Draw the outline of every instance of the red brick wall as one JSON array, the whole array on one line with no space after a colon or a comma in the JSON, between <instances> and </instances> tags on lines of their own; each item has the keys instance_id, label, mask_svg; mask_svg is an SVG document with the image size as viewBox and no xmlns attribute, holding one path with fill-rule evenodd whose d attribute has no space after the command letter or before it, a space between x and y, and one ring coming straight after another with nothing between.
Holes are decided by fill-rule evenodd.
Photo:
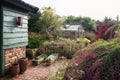
<instances>
[{"instance_id":1,"label":"red brick wall","mask_svg":"<svg viewBox=\"0 0 120 80\"><path fill-rule=\"evenodd\" d=\"M5 52L5 69L7 69L14 63L18 61L18 59L23 58L21 57L25 57L26 49L26 47L16 47L18 48L14 48L6 49Z\"/></svg>"}]
</instances>

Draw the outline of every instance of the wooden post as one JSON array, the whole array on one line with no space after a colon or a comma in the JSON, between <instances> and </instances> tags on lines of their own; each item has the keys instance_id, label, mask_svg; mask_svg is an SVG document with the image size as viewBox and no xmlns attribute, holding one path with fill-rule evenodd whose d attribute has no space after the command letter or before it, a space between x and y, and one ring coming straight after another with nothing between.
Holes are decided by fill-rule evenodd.
<instances>
[{"instance_id":1,"label":"wooden post","mask_svg":"<svg viewBox=\"0 0 120 80\"><path fill-rule=\"evenodd\" d=\"M4 70L5 72L4 65L4 57L3 44L3 7L4 6L0 5L0 75L1 77L4 76Z\"/></svg>"}]
</instances>

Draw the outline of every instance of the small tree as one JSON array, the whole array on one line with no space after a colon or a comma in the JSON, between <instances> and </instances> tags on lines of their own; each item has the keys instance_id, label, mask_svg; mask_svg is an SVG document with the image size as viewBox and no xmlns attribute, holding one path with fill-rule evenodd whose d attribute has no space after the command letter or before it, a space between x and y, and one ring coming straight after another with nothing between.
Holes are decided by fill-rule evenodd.
<instances>
[{"instance_id":1,"label":"small tree","mask_svg":"<svg viewBox=\"0 0 120 80\"><path fill-rule=\"evenodd\" d=\"M103 23L99 24L97 27L97 29L96 40L101 39L99 38L106 40L111 39L115 37L115 31L117 30L118 26L116 22L110 21L111 22Z\"/></svg>"},{"instance_id":2,"label":"small tree","mask_svg":"<svg viewBox=\"0 0 120 80\"><path fill-rule=\"evenodd\" d=\"M39 19L37 23L38 26L39 24L39 33L43 35L44 38L48 40L52 38L54 38L54 39L58 37L60 34L59 30L60 32L60 28L62 24L62 20L59 18L61 17L56 14L55 13L55 12L52 8L48 7L44 7L43 9L43 13L42 11L40 18L39 16Z\"/></svg>"},{"instance_id":3,"label":"small tree","mask_svg":"<svg viewBox=\"0 0 120 80\"><path fill-rule=\"evenodd\" d=\"M28 27L29 31L30 32L34 32L38 33L39 31L39 26L38 28L39 24L38 26L37 21L38 21L40 16L41 16L41 15L40 11L39 13L34 14L36 13L29 13L28 18L28 23L29 29Z\"/></svg>"}]
</instances>

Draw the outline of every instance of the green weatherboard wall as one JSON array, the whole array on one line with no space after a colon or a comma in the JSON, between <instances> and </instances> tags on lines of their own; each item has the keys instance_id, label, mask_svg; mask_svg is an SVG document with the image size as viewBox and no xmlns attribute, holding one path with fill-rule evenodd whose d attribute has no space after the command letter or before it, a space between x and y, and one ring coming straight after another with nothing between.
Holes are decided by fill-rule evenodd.
<instances>
[{"instance_id":1,"label":"green weatherboard wall","mask_svg":"<svg viewBox=\"0 0 120 80\"><path fill-rule=\"evenodd\" d=\"M28 42L28 21L27 14L25 13L20 12L15 10L4 7L3 10L3 49L5 49L17 47L26 46ZM22 17L23 19L23 25L22 26L18 26L16 23L17 17Z\"/></svg>"},{"instance_id":2,"label":"green weatherboard wall","mask_svg":"<svg viewBox=\"0 0 120 80\"><path fill-rule=\"evenodd\" d=\"M36 7L24 2L23 0L0 0L0 76L4 76L5 68L5 64L4 66L5 60L5 50L12 48L26 46L28 43L28 17L27 19L28 12L37 13L39 10L40 9ZM17 25L17 19L23 19L23 25L21 26Z\"/></svg>"},{"instance_id":3,"label":"green weatherboard wall","mask_svg":"<svg viewBox=\"0 0 120 80\"><path fill-rule=\"evenodd\" d=\"M4 52L6 49L25 46L28 44L28 22L27 13L24 13L20 11L14 10L13 9L2 6L0 8L0 46L1 44L0 49L0 76L4 76L5 69L4 60L5 56ZM23 24L22 26L18 26L16 22L17 22L17 18L20 17L24 18L23 19Z\"/></svg>"}]
</instances>

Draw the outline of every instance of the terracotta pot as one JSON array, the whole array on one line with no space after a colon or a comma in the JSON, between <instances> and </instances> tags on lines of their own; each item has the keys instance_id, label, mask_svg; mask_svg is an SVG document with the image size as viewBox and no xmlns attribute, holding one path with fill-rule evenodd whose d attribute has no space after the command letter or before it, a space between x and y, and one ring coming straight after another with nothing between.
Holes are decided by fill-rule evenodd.
<instances>
[{"instance_id":1,"label":"terracotta pot","mask_svg":"<svg viewBox=\"0 0 120 80\"><path fill-rule=\"evenodd\" d=\"M25 72L27 70L28 64L28 58L20 58L19 61L20 68L20 72L21 74Z\"/></svg>"},{"instance_id":2,"label":"terracotta pot","mask_svg":"<svg viewBox=\"0 0 120 80\"><path fill-rule=\"evenodd\" d=\"M15 63L16 64L12 64L12 66L10 68L10 75L13 76L13 77L18 75L20 71L20 69L19 64Z\"/></svg>"}]
</instances>

